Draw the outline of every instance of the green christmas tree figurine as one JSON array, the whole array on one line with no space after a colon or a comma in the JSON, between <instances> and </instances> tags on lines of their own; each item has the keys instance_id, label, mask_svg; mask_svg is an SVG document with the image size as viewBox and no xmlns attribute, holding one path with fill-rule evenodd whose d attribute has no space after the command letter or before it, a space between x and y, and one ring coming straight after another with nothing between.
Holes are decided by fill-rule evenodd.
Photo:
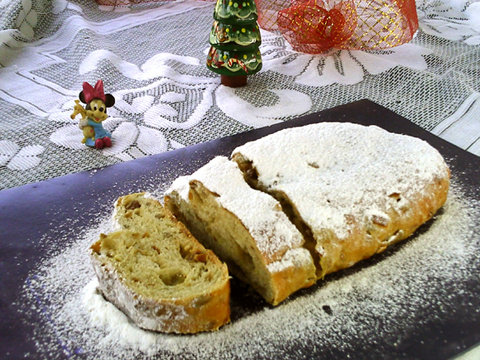
<instances>
[{"instance_id":1,"label":"green christmas tree figurine","mask_svg":"<svg viewBox=\"0 0 480 360\"><path fill-rule=\"evenodd\" d=\"M236 87L245 85L247 80L246 76L258 72L262 66L262 61L259 49L261 42L260 32L257 22L257 12L254 0L217 0L214 12L214 21L210 35L209 41L211 46L207 59L207 67L214 72L221 74L221 83L227 86Z\"/></svg>"}]
</instances>

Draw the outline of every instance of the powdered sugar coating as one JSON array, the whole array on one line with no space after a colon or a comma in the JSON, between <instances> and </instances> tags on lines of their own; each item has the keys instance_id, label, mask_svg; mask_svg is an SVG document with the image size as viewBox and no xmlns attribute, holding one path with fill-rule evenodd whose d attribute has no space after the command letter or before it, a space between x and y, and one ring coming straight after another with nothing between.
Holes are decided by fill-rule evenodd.
<instances>
[{"instance_id":1,"label":"powdered sugar coating","mask_svg":"<svg viewBox=\"0 0 480 360\"><path fill-rule=\"evenodd\" d=\"M272 273L279 272L289 268L303 268L311 264L313 260L310 254L306 249L302 248L293 248L295 249L290 249L284 254L282 258L275 262L273 262L267 265L267 269Z\"/></svg>"},{"instance_id":2,"label":"powdered sugar coating","mask_svg":"<svg viewBox=\"0 0 480 360\"><path fill-rule=\"evenodd\" d=\"M188 201L189 186L190 176L181 176L176 179L175 179L171 185L166 191L165 193L167 194L172 192L175 191L183 200Z\"/></svg>"},{"instance_id":3,"label":"powdered sugar coating","mask_svg":"<svg viewBox=\"0 0 480 360\"><path fill-rule=\"evenodd\" d=\"M371 221L374 216L376 221L388 222L387 211L393 208L397 212L405 211L411 198L416 194L422 193L424 185L431 183L436 179L448 177L448 169L440 153L424 141L413 137L390 133L376 126L364 126L348 123L320 123L297 128L283 130L253 142L248 143L235 149L232 154L238 153L253 163L259 175L257 180L270 191L279 191L285 193L296 206L301 217L313 230L332 229L339 239L346 238L350 232L352 224L348 222L349 215L360 221Z\"/></svg>"},{"instance_id":4,"label":"powdered sugar coating","mask_svg":"<svg viewBox=\"0 0 480 360\"><path fill-rule=\"evenodd\" d=\"M228 160L225 156L218 156L190 176L176 180L167 192L176 191L186 200L188 200L187 181L198 180L210 191L217 194L217 202L225 209L236 215L255 240L258 248L266 258L274 261L280 261L287 250L301 247L304 241L301 234L282 211L279 203L272 197L262 192L253 189L249 187L236 163ZM302 249L302 257L310 256L307 251ZM280 270L281 266L275 266L275 269Z\"/></svg>"}]
</instances>

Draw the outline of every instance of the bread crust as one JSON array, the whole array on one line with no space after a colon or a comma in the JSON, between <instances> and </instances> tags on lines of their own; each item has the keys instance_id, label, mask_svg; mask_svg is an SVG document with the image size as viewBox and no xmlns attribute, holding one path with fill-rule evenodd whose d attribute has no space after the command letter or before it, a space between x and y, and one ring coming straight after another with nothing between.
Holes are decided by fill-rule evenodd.
<instances>
[{"instance_id":1,"label":"bread crust","mask_svg":"<svg viewBox=\"0 0 480 360\"><path fill-rule=\"evenodd\" d=\"M101 235L101 239L91 246L90 257L94 270L99 282L99 289L105 297L122 311L139 327L148 330L169 333L189 334L204 331L215 331L230 321L230 285L228 271L226 265L220 262L214 253L206 249L195 239L184 225L180 222L168 211L164 208L166 217L168 217L188 240L193 255L201 254L203 262L213 264L222 271L222 280L211 286L189 296L174 297L170 295L164 297L160 294L154 298L140 294L130 287L111 261L100 251L102 238L107 236L114 240L118 236L127 236L134 237L139 234L129 230L123 229L108 235ZM117 202L117 206L133 201L139 200L144 194L130 194L121 198Z\"/></svg>"},{"instance_id":2,"label":"bread crust","mask_svg":"<svg viewBox=\"0 0 480 360\"><path fill-rule=\"evenodd\" d=\"M404 212L396 212L393 208L386 212L389 219L388 224L382 224L375 221L360 222L356 219L350 219L354 225L351 235L346 239L341 240L331 232L321 231L315 234L315 238L322 247L325 255L321 257L320 264L322 271L319 277L350 267L360 261L382 252L390 246L408 238L423 224L432 218L437 211L442 207L446 200L449 187L449 178L440 178L426 186L425 192L419 193L410 201L409 208ZM344 246L337 246L343 242Z\"/></svg>"}]
</instances>

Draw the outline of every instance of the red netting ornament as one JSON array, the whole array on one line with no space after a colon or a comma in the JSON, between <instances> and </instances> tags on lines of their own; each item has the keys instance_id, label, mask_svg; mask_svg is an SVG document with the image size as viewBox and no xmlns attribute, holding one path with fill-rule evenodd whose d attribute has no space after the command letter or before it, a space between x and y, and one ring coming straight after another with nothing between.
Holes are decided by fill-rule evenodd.
<instances>
[{"instance_id":1,"label":"red netting ornament","mask_svg":"<svg viewBox=\"0 0 480 360\"><path fill-rule=\"evenodd\" d=\"M411 40L418 27L418 20L414 0L347 0L343 1L335 0L257 0L258 22L261 27L267 30L279 30L296 51L315 54L324 52L332 48L342 49L381 50L401 45Z\"/></svg>"}]
</instances>

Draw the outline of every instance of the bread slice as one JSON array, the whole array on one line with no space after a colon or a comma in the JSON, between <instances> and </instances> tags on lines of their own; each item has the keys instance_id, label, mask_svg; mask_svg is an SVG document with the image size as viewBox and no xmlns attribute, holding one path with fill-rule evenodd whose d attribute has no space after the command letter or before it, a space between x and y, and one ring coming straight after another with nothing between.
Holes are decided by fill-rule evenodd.
<instances>
[{"instance_id":1,"label":"bread slice","mask_svg":"<svg viewBox=\"0 0 480 360\"><path fill-rule=\"evenodd\" d=\"M316 261L318 279L337 270L349 267L358 262L384 250L390 245L408 237L422 224L432 217L445 202L449 186L449 169L439 152L422 140L408 136L393 134L374 126L367 127L348 123L320 123L302 127L286 129L234 149L232 156L242 170L247 181L251 186L274 196L282 205L289 217L303 233L308 247Z\"/></svg>"},{"instance_id":2,"label":"bread slice","mask_svg":"<svg viewBox=\"0 0 480 360\"><path fill-rule=\"evenodd\" d=\"M165 204L192 232L206 247L212 249L228 266L231 273L249 284L269 303L276 305L298 289L310 286L315 282L315 266L309 252L303 248L304 238L282 211L280 204L270 196L250 188L243 178L237 164L220 155L190 176L177 179L166 193Z\"/></svg>"},{"instance_id":3,"label":"bread slice","mask_svg":"<svg viewBox=\"0 0 480 360\"><path fill-rule=\"evenodd\" d=\"M101 234L100 239L91 246L91 258L103 295L125 313L138 326L145 329L170 333L192 333L215 330L229 322L230 312L229 298L230 294L229 276L227 268L211 251L204 248L177 219L156 200L143 194L137 193L119 198L116 204L114 217L120 230L107 235Z\"/></svg>"}]
</instances>

